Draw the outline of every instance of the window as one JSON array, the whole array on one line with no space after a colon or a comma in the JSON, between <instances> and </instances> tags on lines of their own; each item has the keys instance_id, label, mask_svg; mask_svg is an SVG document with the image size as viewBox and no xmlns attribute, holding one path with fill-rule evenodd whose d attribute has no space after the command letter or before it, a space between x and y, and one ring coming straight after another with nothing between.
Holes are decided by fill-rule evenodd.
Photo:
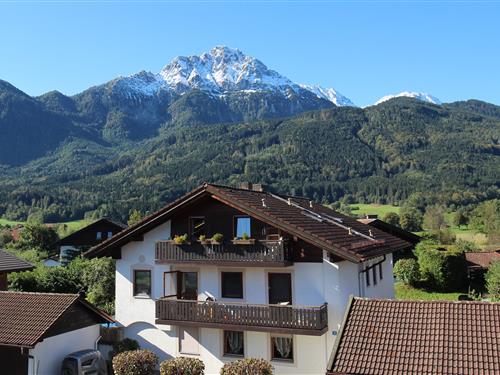
<instances>
[{"instance_id":1,"label":"window","mask_svg":"<svg viewBox=\"0 0 500 375\"><path fill-rule=\"evenodd\" d=\"M179 352L182 354L199 355L199 331L197 327L179 327Z\"/></svg>"},{"instance_id":2,"label":"window","mask_svg":"<svg viewBox=\"0 0 500 375\"><path fill-rule=\"evenodd\" d=\"M102 232L97 232L96 234L96 238L97 240L101 240L102 238Z\"/></svg>"},{"instance_id":3,"label":"window","mask_svg":"<svg viewBox=\"0 0 500 375\"><path fill-rule=\"evenodd\" d=\"M243 276L242 272L221 272L221 279L222 291L221 289L222 298L243 298Z\"/></svg>"},{"instance_id":4,"label":"window","mask_svg":"<svg viewBox=\"0 0 500 375\"><path fill-rule=\"evenodd\" d=\"M224 355L231 356L239 356L244 357L244 336L243 332L239 331L223 331L224 348L223 351Z\"/></svg>"},{"instance_id":5,"label":"window","mask_svg":"<svg viewBox=\"0 0 500 375\"><path fill-rule=\"evenodd\" d=\"M111 238L113 235L114 234L110 231L108 231L107 238Z\"/></svg>"},{"instance_id":6,"label":"window","mask_svg":"<svg viewBox=\"0 0 500 375\"><path fill-rule=\"evenodd\" d=\"M189 220L189 225L190 235L192 239L197 239L202 235L206 235L206 225L205 218L203 217L190 217Z\"/></svg>"},{"instance_id":7,"label":"window","mask_svg":"<svg viewBox=\"0 0 500 375\"><path fill-rule=\"evenodd\" d=\"M288 361L293 362L293 336L271 336L271 356L272 360Z\"/></svg>"},{"instance_id":8,"label":"window","mask_svg":"<svg viewBox=\"0 0 500 375\"><path fill-rule=\"evenodd\" d=\"M134 270L134 296L151 296L151 270Z\"/></svg>"},{"instance_id":9,"label":"window","mask_svg":"<svg viewBox=\"0 0 500 375\"><path fill-rule=\"evenodd\" d=\"M249 237L251 237L251 221L250 217L236 217L235 220L235 237L238 238L242 238L245 234Z\"/></svg>"}]
</instances>

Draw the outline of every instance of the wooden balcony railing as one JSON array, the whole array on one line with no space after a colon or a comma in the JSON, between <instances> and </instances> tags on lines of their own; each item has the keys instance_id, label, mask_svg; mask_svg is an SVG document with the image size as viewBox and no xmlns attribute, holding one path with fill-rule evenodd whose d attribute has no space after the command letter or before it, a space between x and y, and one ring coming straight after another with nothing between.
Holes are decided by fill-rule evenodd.
<instances>
[{"instance_id":1,"label":"wooden balcony railing","mask_svg":"<svg viewBox=\"0 0 500 375\"><path fill-rule=\"evenodd\" d=\"M218 245L209 244L205 245L197 242L190 244L176 244L171 241L160 241L156 243L156 251L155 256L156 262L181 263L212 263L222 265L268 266L287 266L292 264L292 255L289 241L283 240L278 241L257 241L253 244L238 244L226 243Z\"/></svg>"},{"instance_id":2,"label":"wooden balcony railing","mask_svg":"<svg viewBox=\"0 0 500 375\"><path fill-rule=\"evenodd\" d=\"M193 301L164 298L156 301L156 324L193 326L239 330L260 331L283 333L290 333L321 336L328 329L327 304L315 307L298 306L266 305L238 303L229 303L217 301Z\"/></svg>"}]
</instances>

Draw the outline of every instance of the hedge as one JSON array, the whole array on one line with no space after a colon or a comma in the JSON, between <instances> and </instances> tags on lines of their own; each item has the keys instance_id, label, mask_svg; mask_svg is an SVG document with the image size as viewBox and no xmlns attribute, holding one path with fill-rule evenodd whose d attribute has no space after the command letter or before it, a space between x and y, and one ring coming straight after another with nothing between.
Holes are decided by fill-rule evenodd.
<instances>
[{"instance_id":1,"label":"hedge","mask_svg":"<svg viewBox=\"0 0 500 375\"><path fill-rule=\"evenodd\" d=\"M112 360L114 375L154 375L158 362L158 357L152 352L148 350L133 350L131 351L127 351L117 354Z\"/></svg>"},{"instance_id":2,"label":"hedge","mask_svg":"<svg viewBox=\"0 0 500 375\"><path fill-rule=\"evenodd\" d=\"M204 363L200 360L196 358L182 357L178 357L173 359L163 361L160 365L160 375L203 375L205 367Z\"/></svg>"},{"instance_id":3,"label":"hedge","mask_svg":"<svg viewBox=\"0 0 500 375\"><path fill-rule=\"evenodd\" d=\"M267 361L263 359L257 358L247 358L224 364L220 372L221 375L272 375L274 370L273 366Z\"/></svg>"}]
</instances>

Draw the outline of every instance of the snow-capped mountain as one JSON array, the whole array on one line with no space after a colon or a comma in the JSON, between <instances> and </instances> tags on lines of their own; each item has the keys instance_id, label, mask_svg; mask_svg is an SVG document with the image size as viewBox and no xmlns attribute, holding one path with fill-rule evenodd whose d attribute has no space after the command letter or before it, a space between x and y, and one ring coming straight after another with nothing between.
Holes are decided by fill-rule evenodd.
<instances>
[{"instance_id":1,"label":"snow-capped mountain","mask_svg":"<svg viewBox=\"0 0 500 375\"><path fill-rule=\"evenodd\" d=\"M141 72L128 77L121 77L114 81L113 86L124 94L130 96L142 95L151 96L163 91L169 91L181 95L194 89L198 89L214 95L221 96L237 93L270 92L278 93L288 97L297 96L301 97L308 96L313 93L315 97L329 101L339 106L347 105L354 106L351 101L333 89L325 89L319 86L299 85L275 71L270 69L258 59L246 55L238 49L234 49L224 46L217 46L211 50L198 56L181 56L175 58L158 73Z\"/></svg>"},{"instance_id":2,"label":"snow-capped mountain","mask_svg":"<svg viewBox=\"0 0 500 375\"><path fill-rule=\"evenodd\" d=\"M412 92L405 91L398 94L395 94L387 95L378 100L375 104L376 105L397 97L407 97L416 99L421 101L426 102L433 104L440 105L442 104L441 101L437 98L431 95L426 93Z\"/></svg>"},{"instance_id":3,"label":"snow-capped mountain","mask_svg":"<svg viewBox=\"0 0 500 375\"><path fill-rule=\"evenodd\" d=\"M319 97L330 101L338 106L356 106L351 100L340 93L336 90L332 88L324 88L318 85L314 85L300 84L301 87L310 91L315 94Z\"/></svg>"}]
</instances>

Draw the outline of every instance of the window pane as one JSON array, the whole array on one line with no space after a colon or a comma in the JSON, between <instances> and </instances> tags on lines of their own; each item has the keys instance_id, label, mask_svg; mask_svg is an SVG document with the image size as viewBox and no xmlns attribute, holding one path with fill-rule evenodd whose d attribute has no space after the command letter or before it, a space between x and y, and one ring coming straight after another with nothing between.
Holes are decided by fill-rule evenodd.
<instances>
[{"instance_id":1,"label":"window pane","mask_svg":"<svg viewBox=\"0 0 500 375\"><path fill-rule=\"evenodd\" d=\"M243 298L243 278L241 272L221 272L222 296L224 298Z\"/></svg>"},{"instance_id":2,"label":"window pane","mask_svg":"<svg viewBox=\"0 0 500 375\"><path fill-rule=\"evenodd\" d=\"M288 337L274 336L276 337L271 337L272 359L291 361L293 361L293 337Z\"/></svg>"},{"instance_id":3,"label":"window pane","mask_svg":"<svg viewBox=\"0 0 500 375\"><path fill-rule=\"evenodd\" d=\"M190 220L190 228L191 238L196 239L198 239L200 235L206 235L206 229L205 218L203 217L191 217Z\"/></svg>"},{"instance_id":4,"label":"window pane","mask_svg":"<svg viewBox=\"0 0 500 375\"><path fill-rule=\"evenodd\" d=\"M250 237L251 237L251 225L250 218L248 217L237 217L236 220L236 237L238 238L242 238L244 233Z\"/></svg>"},{"instance_id":5,"label":"window pane","mask_svg":"<svg viewBox=\"0 0 500 375\"><path fill-rule=\"evenodd\" d=\"M151 271L147 270L134 270L134 295L143 295L147 296L151 295Z\"/></svg>"},{"instance_id":6,"label":"window pane","mask_svg":"<svg viewBox=\"0 0 500 375\"><path fill-rule=\"evenodd\" d=\"M244 337L243 332L235 331L224 331L224 355L244 356Z\"/></svg>"},{"instance_id":7,"label":"window pane","mask_svg":"<svg viewBox=\"0 0 500 375\"><path fill-rule=\"evenodd\" d=\"M99 240L102 238L102 233L101 232L97 232L96 235L96 239Z\"/></svg>"}]
</instances>

